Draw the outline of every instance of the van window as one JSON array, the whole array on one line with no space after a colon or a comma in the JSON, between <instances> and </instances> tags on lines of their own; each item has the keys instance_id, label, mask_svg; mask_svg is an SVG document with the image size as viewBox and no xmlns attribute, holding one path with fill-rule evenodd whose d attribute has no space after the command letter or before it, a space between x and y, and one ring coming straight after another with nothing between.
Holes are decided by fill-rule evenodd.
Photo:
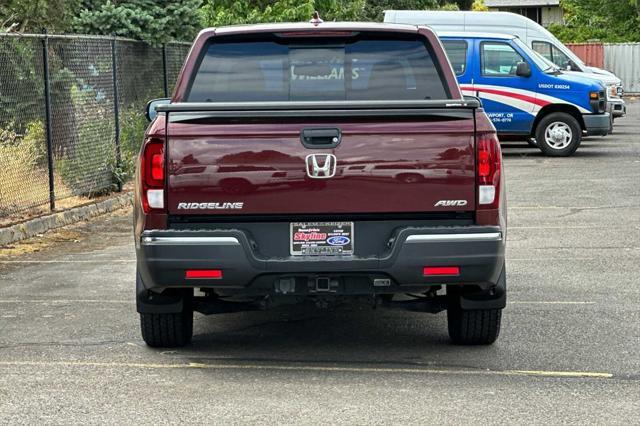
<instances>
[{"instance_id":1,"label":"van window","mask_svg":"<svg viewBox=\"0 0 640 426\"><path fill-rule=\"evenodd\" d=\"M561 68L564 69L569 69L576 71L580 71L580 68L565 54L556 47L552 45L553 58L553 62Z\"/></svg>"},{"instance_id":2,"label":"van window","mask_svg":"<svg viewBox=\"0 0 640 426\"><path fill-rule=\"evenodd\" d=\"M346 39L313 40L309 38L276 39L267 35L267 39L249 40L214 38L207 46L196 72L187 99L192 102L357 100L407 100L450 99L438 66L433 59L433 51L422 39L414 36L402 38L382 35L372 35Z\"/></svg>"},{"instance_id":3,"label":"van window","mask_svg":"<svg viewBox=\"0 0 640 426\"><path fill-rule=\"evenodd\" d=\"M500 42L481 42L481 60L482 74L488 76L515 76L518 62L523 62L524 58L508 44Z\"/></svg>"},{"instance_id":4,"label":"van window","mask_svg":"<svg viewBox=\"0 0 640 426\"><path fill-rule=\"evenodd\" d=\"M548 42L538 41L532 41L532 48L546 58L562 69L566 70L570 66L572 71L580 71L580 68L565 54L561 51L555 46Z\"/></svg>"},{"instance_id":5,"label":"van window","mask_svg":"<svg viewBox=\"0 0 640 426\"><path fill-rule=\"evenodd\" d=\"M453 69L457 77L458 76L462 75L466 72L467 52L467 42L463 40L443 40L442 42Z\"/></svg>"},{"instance_id":6,"label":"van window","mask_svg":"<svg viewBox=\"0 0 640 426\"><path fill-rule=\"evenodd\" d=\"M532 42L532 47L534 51L538 52L540 54L545 58L550 61L553 62L553 58L551 48L551 44L547 42L535 41Z\"/></svg>"}]
</instances>

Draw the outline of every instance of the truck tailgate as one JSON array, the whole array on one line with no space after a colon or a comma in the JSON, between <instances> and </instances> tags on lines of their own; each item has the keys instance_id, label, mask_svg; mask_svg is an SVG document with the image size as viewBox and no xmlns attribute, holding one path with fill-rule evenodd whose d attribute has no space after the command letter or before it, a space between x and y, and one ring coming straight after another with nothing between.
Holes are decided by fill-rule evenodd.
<instances>
[{"instance_id":1,"label":"truck tailgate","mask_svg":"<svg viewBox=\"0 0 640 426\"><path fill-rule=\"evenodd\" d=\"M370 119L344 116L328 118L249 119L180 118L177 114L167 127L168 213L175 215L257 215L335 213L394 213L470 211L475 207L474 111L470 109L453 114L435 114L428 116L400 119L393 117ZM336 147L325 148L320 145L305 146L301 140L301 131L339 129L340 140ZM332 178L321 171L314 177L314 167L326 166L327 153L336 157Z\"/></svg>"}]
</instances>

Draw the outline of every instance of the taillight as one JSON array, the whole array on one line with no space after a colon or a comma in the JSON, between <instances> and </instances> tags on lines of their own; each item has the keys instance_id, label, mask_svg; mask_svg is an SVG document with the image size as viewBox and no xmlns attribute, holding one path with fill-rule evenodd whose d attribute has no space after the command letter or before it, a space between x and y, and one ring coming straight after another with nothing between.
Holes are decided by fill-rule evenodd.
<instances>
[{"instance_id":1,"label":"taillight","mask_svg":"<svg viewBox=\"0 0 640 426\"><path fill-rule=\"evenodd\" d=\"M155 182L163 182L164 178L164 164L163 153L161 149L160 152L151 154L151 174L150 179Z\"/></svg>"},{"instance_id":2,"label":"taillight","mask_svg":"<svg viewBox=\"0 0 640 426\"><path fill-rule=\"evenodd\" d=\"M165 206L164 181L165 177L164 144L161 139L151 138L145 141L144 149L141 164L140 177L141 175L141 193L143 210L147 213L153 210L164 210Z\"/></svg>"},{"instance_id":3,"label":"taillight","mask_svg":"<svg viewBox=\"0 0 640 426\"><path fill-rule=\"evenodd\" d=\"M500 145L495 133L485 133L479 135L476 147L477 208L479 212L478 219L479 224L485 224L498 225L498 212L500 201L500 194L501 172L502 162ZM482 213L483 210L492 212L488 212Z\"/></svg>"}]
</instances>

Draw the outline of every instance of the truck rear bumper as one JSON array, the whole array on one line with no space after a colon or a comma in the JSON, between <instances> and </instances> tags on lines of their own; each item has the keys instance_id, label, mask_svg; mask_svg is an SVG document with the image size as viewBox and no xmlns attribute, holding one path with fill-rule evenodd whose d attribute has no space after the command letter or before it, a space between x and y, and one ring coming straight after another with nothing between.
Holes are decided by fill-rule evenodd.
<instances>
[{"instance_id":1,"label":"truck rear bumper","mask_svg":"<svg viewBox=\"0 0 640 426\"><path fill-rule=\"evenodd\" d=\"M582 115L585 125L585 130L588 135L606 135L609 133L611 126L611 118L609 113L604 113L602 114L584 114Z\"/></svg>"},{"instance_id":2,"label":"truck rear bumper","mask_svg":"<svg viewBox=\"0 0 640 426\"><path fill-rule=\"evenodd\" d=\"M266 258L260 255L248 234L240 230L200 231L144 231L137 246L137 261L142 287L137 290L159 293L168 288L213 288L219 294L261 296L273 294L298 295L330 294L341 295L369 295L377 293L403 293L427 289L431 285L475 285L486 290L494 288L500 280L504 264L505 235L499 227L483 226L419 227L399 230L390 241L388 249L382 255L363 258L355 256L327 257L294 256L283 258ZM186 270L220 270L222 277L191 279L186 278ZM440 267L444 266L457 267L459 272L446 275L425 274L424 267Z\"/></svg>"}]
</instances>

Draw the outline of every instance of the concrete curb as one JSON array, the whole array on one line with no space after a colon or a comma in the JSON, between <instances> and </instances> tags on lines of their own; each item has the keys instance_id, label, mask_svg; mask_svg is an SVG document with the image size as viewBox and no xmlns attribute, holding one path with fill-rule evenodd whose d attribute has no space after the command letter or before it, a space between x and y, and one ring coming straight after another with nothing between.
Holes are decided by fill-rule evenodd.
<instances>
[{"instance_id":1,"label":"concrete curb","mask_svg":"<svg viewBox=\"0 0 640 426\"><path fill-rule=\"evenodd\" d=\"M25 239L33 237L44 232L98 216L123 208L132 204L133 197L132 193L126 193L96 203L78 207L29 220L21 223L0 229L0 247Z\"/></svg>"}]
</instances>

